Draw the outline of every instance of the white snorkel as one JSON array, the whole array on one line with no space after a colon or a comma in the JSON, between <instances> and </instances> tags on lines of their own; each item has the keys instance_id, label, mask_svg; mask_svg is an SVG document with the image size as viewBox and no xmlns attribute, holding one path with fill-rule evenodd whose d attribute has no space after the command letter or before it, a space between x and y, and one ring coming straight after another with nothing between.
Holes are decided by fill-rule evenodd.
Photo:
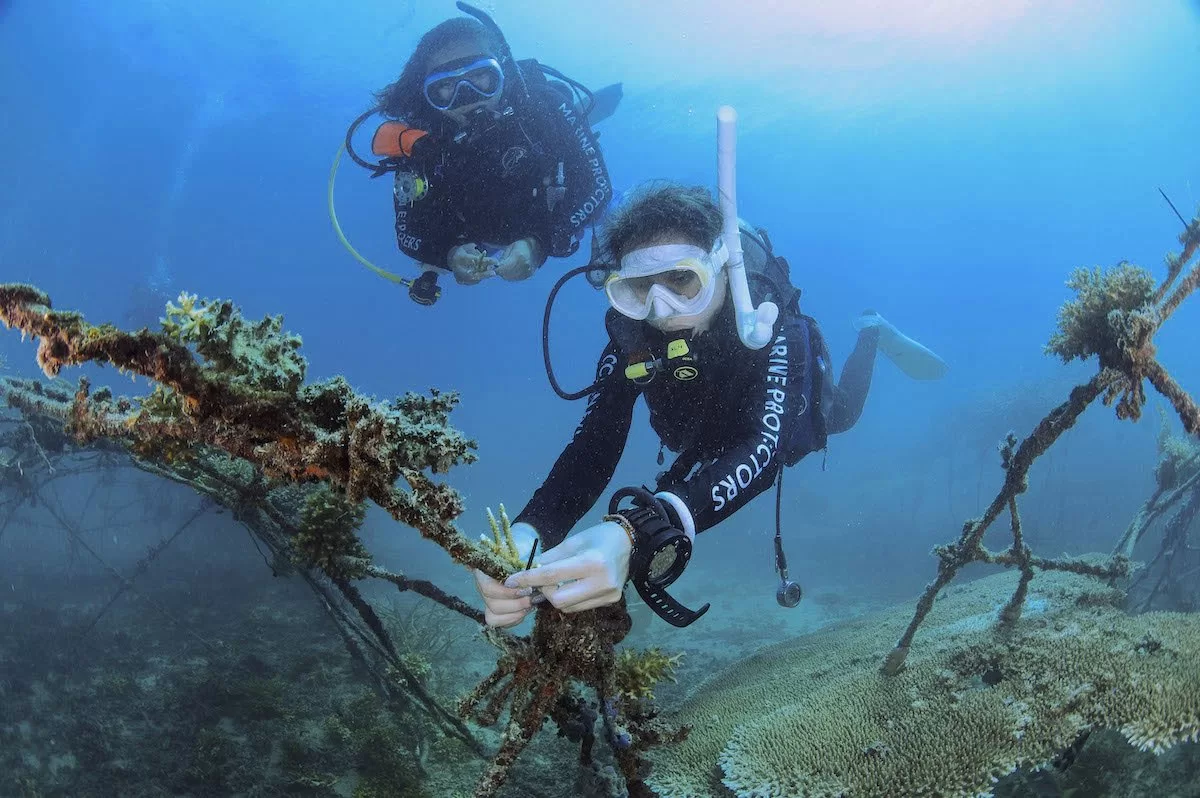
<instances>
[{"instance_id":1,"label":"white snorkel","mask_svg":"<svg viewBox=\"0 0 1200 798\"><path fill-rule=\"evenodd\" d=\"M723 217L723 239L729 255L726 267L737 319L739 337L747 348L760 349L772 341L774 324L780 311L775 303L765 302L755 308L750 295L741 245L736 198L736 110L727 104L717 110L718 132L718 189L720 206Z\"/></svg>"}]
</instances>

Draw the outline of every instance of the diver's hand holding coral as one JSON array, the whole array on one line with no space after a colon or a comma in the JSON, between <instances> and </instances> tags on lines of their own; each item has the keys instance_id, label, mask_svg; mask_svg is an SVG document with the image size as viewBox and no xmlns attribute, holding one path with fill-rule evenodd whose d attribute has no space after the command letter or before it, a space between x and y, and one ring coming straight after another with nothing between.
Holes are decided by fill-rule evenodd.
<instances>
[{"instance_id":1,"label":"diver's hand holding coral","mask_svg":"<svg viewBox=\"0 0 1200 798\"><path fill-rule=\"evenodd\" d=\"M544 552L539 567L511 575L503 584L510 588L537 588L553 606L564 612L578 612L614 603L620 600L628 574L632 544L629 534L616 522L606 521L569 537L559 545Z\"/></svg>"},{"instance_id":2,"label":"diver's hand holding coral","mask_svg":"<svg viewBox=\"0 0 1200 798\"><path fill-rule=\"evenodd\" d=\"M545 259L536 240L532 238L524 238L516 241L503 250L494 272L504 279L510 281L518 281L527 279L541 266Z\"/></svg>"},{"instance_id":3,"label":"diver's hand holding coral","mask_svg":"<svg viewBox=\"0 0 1200 798\"><path fill-rule=\"evenodd\" d=\"M476 588L485 603L485 621L488 626L503 628L514 626L521 622L532 608L532 590L528 588L510 588L479 570L474 571ZM536 530L528 524L516 523L511 526L511 535L521 560L527 559L537 539Z\"/></svg>"},{"instance_id":4,"label":"diver's hand holding coral","mask_svg":"<svg viewBox=\"0 0 1200 798\"><path fill-rule=\"evenodd\" d=\"M490 257L477 245L473 243L454 247L449 253L448 262L448 267L454 275L457 282L462 285L474 285L495 274L496 260Z\"/></svg>"}]
</instances>

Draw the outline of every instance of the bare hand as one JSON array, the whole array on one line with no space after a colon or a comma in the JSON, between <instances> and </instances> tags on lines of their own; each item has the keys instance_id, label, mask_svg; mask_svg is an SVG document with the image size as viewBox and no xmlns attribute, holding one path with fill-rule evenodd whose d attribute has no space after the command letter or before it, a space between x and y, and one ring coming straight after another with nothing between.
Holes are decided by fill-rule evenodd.
<instances>
[{"instance_id":1,"label":"bare hand","mask_svg":"<svg viewBox=\"0 0 1200 798\"><path fill-rule=\"evenodd\" d=\"M510 588L479 570L474 570L476 588L485 603L485 621L488 626L506 628L519 624L533 608L532 588ZM527 557L537 539L537 531L528 523L515 523L511 528L514 542L521 556Z\"/></svg>"},{"instance_id":2,"label":"bare hand","mask_svg":"<svg viewBox=\"0 0 1200 798\"><path fill-rule=\"evenodd\" d=\"M495 275L497 261L489 256L477 245L473 243L457 246L451 250L448 259L448 267L454 275L457 282L463 285L473 285Z\"/></svg>"},{"instance_id":3,"label":"bare hand","mask_svg":"<svg viewBox=\"0 0 1200 798\"><path fill-rule=\"evenodd\" d=\"M534 238L518 239L501 253L496 268L494 272L506 280L515 281L527 279L540 267L544 260L541 256L540 248Z\"/></svg>"}]
</instances>

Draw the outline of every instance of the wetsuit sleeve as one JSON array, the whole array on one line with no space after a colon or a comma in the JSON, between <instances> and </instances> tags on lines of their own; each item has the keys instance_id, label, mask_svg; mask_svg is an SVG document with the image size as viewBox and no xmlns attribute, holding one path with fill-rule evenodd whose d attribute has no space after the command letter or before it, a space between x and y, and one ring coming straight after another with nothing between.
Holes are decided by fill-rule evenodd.
<instances>
[{"instance_id":1,"label":"wetsuit sleeve","mask_svg":"<svg viewBox=\"0 0 1200 798\"><path fill-rule=\"evenodd\" d=\"M610 481L625 447L637 394L636 388L615 371L619 362L615 346L610 344L599 361L596 378L603 383L598 392L589 397L586 411L571 440L554 464L547 478L514 521L531 524L538 532L544 550L559 544L595 503Z\"/></svg>"},{"instance_id":2,"label":"wetsuit sleeve","mask_svg":"<svg viewBox=\"0 0 1200 798\"><path fill-rule=\"evenodd\" d=\"M747 432L714 460L708 462L689 478L673 484L659 484L657 490L669 492L681 498L692 514L697 533L708 529L727 518L773 484L785 453L792 456L806 454L823 446L823 435L815 417L819 385L815 359L811 352L809 327L805 321L799 320L780 329L771 345L759 379L756 401L746 410L750 417L732 422Z\"/></svg>"},{"instance_id":3,"label":"wetsuit sleeve","mask_svg":"<svg viewBox=\"0 0 1200 798\"><path fill-rule=\"evenodd\" d=\"M447 268L449 250L462 242L454 224L454 212L451 206L452 188L441 184L430 189L429 193L419 201L410 204L394 190L393 194L397 243L401 252L424 264Z\"/></svg>"},{"instance_id":4,"label":"wetsuit sleeve","mask_svg":"<svg viewBox=\"0 0 1200 798\"><path fill-rule=\"evenodd\" d=\"M568 257L576 251L586 231L603 213L612 197L612 190L605 161L586 117L577 113L573 103L563 99L559 92L549 92L554 100L546 110L552 116L547 121L557 145L556 151L563 165L565 194L557 204L537 235L545 250L551 257Z\"/></svg>"}]
</instances>

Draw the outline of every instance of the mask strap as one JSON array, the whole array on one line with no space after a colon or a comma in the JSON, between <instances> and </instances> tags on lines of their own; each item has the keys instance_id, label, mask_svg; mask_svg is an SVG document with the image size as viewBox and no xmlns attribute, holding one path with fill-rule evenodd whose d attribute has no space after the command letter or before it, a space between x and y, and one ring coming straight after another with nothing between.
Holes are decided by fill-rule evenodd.
<instances>
[{"instance_id":1,"label":"mask strap","mask_svg":"<svg viewBox=\"0 0 1200 798\"><path fill-rule=\"evenodd\" d=\"M718 237L714 245L713 249L708 256L710 260L714 273L720 272L729 260L729 250L724 241L724 237Z\"/></svg>"}]
</instances>

